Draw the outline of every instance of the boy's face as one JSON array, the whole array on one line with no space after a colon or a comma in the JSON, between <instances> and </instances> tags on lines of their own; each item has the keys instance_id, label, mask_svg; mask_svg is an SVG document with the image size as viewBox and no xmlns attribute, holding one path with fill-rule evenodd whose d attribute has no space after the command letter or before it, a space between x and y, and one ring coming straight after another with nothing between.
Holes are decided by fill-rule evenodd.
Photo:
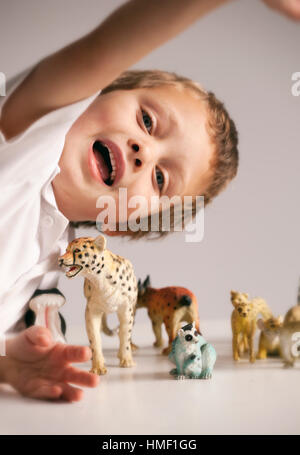
<instances>
[{"instance_id":1,"label":"boy's face","mask_svg":"<svg viewBox=\"0 0 300 455\"><path fill-rule=\"evenodd\" d=\"M118 217L119 188L127 188L127 200L132 196L140 195L150 201L151 196L202 195L211 177L210 162L214 151L205 126L207 115L204 104L199 101L191 91L170 86L161 86L153 88L143 88L126 91L118 90L97 97L89 107L74 123L66 136L65 146L59 164L61 171L52 182L58 206L68 219L76 221L95 220L101 209L96 207L97 197L110 195L114 198L117 210L117 221L125 221ZM103 179L109 176L110 167L99 147L99 142L108 142L116 160L116 176L113 185L106 184ZM127 207L127 217L136 209ZM114 152L114 143L120 152Z\"/></svg>"}]
</instances>

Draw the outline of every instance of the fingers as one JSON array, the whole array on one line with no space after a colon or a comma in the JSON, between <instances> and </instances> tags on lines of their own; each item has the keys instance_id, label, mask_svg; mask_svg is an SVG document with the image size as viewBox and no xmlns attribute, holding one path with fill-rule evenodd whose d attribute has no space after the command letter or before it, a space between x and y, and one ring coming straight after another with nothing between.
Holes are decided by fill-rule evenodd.
<instances>
[{"instance_id":1,"label":"fingers","mask_svg":"<svg viewBox=\"0 0 300 455\"><path fill-rule=\"evenodd\" d=\"M60 397L60 398L65 400L69 402L73 402L80 401L83 397L83 390L80 389L72 386L68 384L64 384L62 387L63 389L62 393Z\"/></svg>"},{"instance_id":2,"label":"fingers","mask_svg":"<svg viewBox=\"0 0 300 455\"><path fill-rule=\"evenodd\" d=\"M65 400L69 402L73 402L80 401L83 397L83 392L81 389L71 386L67 384L63 384L59 385L42 385L38 388L30 393L29 396L32 398L38 399L55 400L60 399Z\"/></svg>"},{"instance_id":3,"label":"fingers","mask_svg":"<svg viewBox=\"0 0 300 455\"><path fill-rule=\"evenodd\" d=\"M90 348L86 346L61 345L57 345L57 349L55 349L55 362L60 361L63 363L69 362L72 363L76 363L85 362L91 359L92 354Z\"/></svg>"},{"instance_id":4,"label":"fingers","mask_svg":"<svg viewBox=\"0 0 300 455\"><path fill-rule=\"evenodd\" d=\"M83 392L81 389L77 388L65 383L60 382L53 382L53 380L37 378L31 380L23 390L19 390L24 396L28 396L37 399L58 400L56 399L65 400L70 402L82 400L83 396Z\"/></svg>"},{"instance_id":5,"label":"fingers","mask_svg":"<svg viewBox=\"0 0 300 455\"><path fill-rule=\"evenodd\" d=\"M66 382L70 382L70 383L82 386L89 387L96 387L99 383L100 379L98 375L84 371L74 367L69 367L64 371L63 376L63 380Z\"/></svg>"},{"instance_id":6,"label":"fingers","mask_svg":"<svg viewBox=\"0 0 300 455\"><path fill-rule=\"evenodd\" d=\"M49 350L54 344L51 334L49 330L43 327L36 326L32 326L14 337L8 340L7 345L7 355L23 361L33 361L39 358Z\"/></svg>"},{"instance_id":7,"label":"fingers","mask_svg":"<svg viewBox=\"0 0 300 455\"><path fill-rule=\"evenodd\" d=\"M53 342L52 335L49 329L39 326L32 326L23 332L27 340L31 343L37 346L44 347L49 347Z\"/></svg>"},{"instance_id":8,"label":"fingers","mask_svg":"<svg viewBox=\"0 0 300 455\"><path fill-rule=\"evenodd\" d=\"M58 399L62 396L63 392L63 388L61 386L57 385L41 385L41 386L37 388L28 395L32 398L41 399L49 399L51 400Z\"/></svg>"}]
</instances>

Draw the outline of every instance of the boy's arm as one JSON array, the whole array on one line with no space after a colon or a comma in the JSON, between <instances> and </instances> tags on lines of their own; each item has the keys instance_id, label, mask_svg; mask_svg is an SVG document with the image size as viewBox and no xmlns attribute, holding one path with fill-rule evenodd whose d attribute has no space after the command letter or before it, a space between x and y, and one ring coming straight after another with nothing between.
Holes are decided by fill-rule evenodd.
<instances>
[{"instance_id":1,"label":"boy's arm","mask_svg":"<svg viewBox=\"0 0 300 455\"><path fill-rule=\"evenodd\" d=\"M276 10L280 13L285 15L291 19L298 21L300 20L300 0L263 0L264 3L268 6L275 10Z\"/></svg>"},{"instance_id":2,"label":"boy's arm","mask_svg":"<svg viewBox=\"0 0 300 455\"><path fill-rule=\"evenodd\" d=\"M27 128L31 123L50 111L90 96L103 88L116 78L119 74L137 62L151 51L177 35L202 16L222 4L231 0L131 0L123 5L111 14L105 21L89 34L42 60L15 91L3 108L0 127L7 138L12 137Z\"/></svg>"}]
</instances>

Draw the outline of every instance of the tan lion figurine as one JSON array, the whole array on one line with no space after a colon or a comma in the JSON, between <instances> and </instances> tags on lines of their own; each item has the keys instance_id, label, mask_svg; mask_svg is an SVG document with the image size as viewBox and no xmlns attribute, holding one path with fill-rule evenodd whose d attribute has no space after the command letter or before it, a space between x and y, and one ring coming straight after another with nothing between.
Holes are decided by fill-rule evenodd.
<instances>
[{"instance_id":1,"label":"tan lion figurine","mask_svg":"<svg viewBox=\"0 0 300 455\"><path fill-rule=\"evenodd\" d=\"M271 311L264 299L257 297L250 301L248 293L242 293L234 291L231 291L231 301L234 307L231 318L231 321L233 337L232 343L233 355L234 360L238 361L243 353L249 351L249 359L251 363L255 362L254 341L254 337L257 325L257 317L260 312L265 320L273 316L272 315Z\"/></svg>"}]
</instances>

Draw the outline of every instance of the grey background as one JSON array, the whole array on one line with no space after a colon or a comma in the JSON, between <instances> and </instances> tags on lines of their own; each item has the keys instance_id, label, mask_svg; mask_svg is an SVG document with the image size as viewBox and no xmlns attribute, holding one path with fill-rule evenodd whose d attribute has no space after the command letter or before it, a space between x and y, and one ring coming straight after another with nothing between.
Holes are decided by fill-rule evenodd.
<instances>
[{"instance_id":1,"label":"grey background","mask_svg":"<svg viewBox=\"0 0 300 455\"><path fill-rule=\"evenodd\" d=\"M299 208L300 172L299 139L300 97L291 96L291 74L300 70L299 51L300 25L274 13L257 0L245 0L232 3L212 13L138 63L134 68L157 68L178 72L202 83L206 88L214 91L225 103L236 122L240 135L240 166L238 176L228 189L209 206L205 213L205 234L202 243L186 243L184 233L170 234L168 239L151 243L141 240L129 243L126 239L108 238L108 247L113 251L133 261L138 278L150 273L154 287L178 285L190 288L198 297L201 319L229 317L232 310L229 298L230 288L265 297L276 314L283 313L296 302L298 278L300 273L299 236L300 212ZM0 70L10 77L50 53L91 30L110 12L123 2L115 0L25 0L0 0ZM83 324L85 302L82 291L82 278L71 281L62 276L59 286L69 300L63 311L71 324ZM80 230L77 235L96 235L96 231ZM146 318L145 311L139 311L137 319Z\"/></svg>"}]
</instances>

